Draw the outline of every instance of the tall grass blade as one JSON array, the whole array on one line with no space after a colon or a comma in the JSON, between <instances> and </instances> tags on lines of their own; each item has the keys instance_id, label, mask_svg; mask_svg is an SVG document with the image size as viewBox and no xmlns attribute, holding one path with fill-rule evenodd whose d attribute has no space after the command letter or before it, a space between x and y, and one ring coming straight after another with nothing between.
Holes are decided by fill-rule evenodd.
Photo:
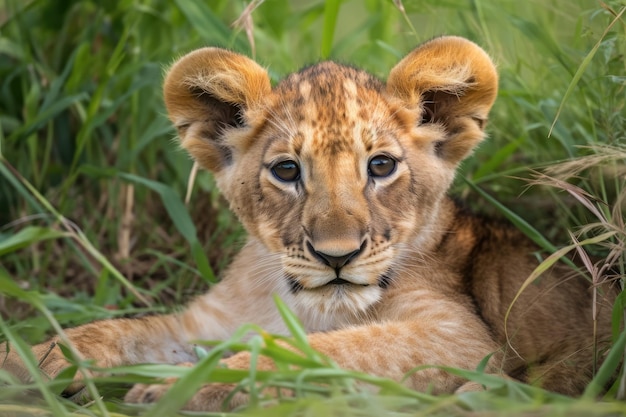
<instances>
[{"instance_id":1,"label":"tall grass blade","mask_svg":"<svg viewBox=\"0 0 626 417\"><path fill-rule=\"evenodd\" d=\"M36 118L28 122L29 123L14 131L8 139L10 141L25 137L30 135L40 128L46 123L62 112L78 102L84 101L88 99L88 95L84 93L80 93L72 96L65 97L55 102L55 103L44 109L43 108L38 111Z\"/></svg>"},{"instance_id":2,"label":"tall grass blade","mask_svg":"<svg viewBox=\"0 0 626 417\"><path fill-rule=\"evenodd\" d=\"M21 198L23 198L30 206L33 209L37 212L43 212L44 210L42 206L33 197L19 180L19 174L11 164L0 154L0 173L9 184L16 190L17 190Z\"/></svg>"},{"instance_id":3,"label":"tall grass blade","mask_svg":"<svg viewBox=\"0 0 626 417\"><path fill-rule=\"evenodd\" d=\"M239 37L232 33L228 26L223 23L204 2L181 0L174 0L175 4L184 14L195 31L197 31L206 44L227 47L231 47L236 50L241 51L246 51L246 43Z\"/></svg>"},{"instance_id":4,"label":"tall grass blade","mask_svg":"<svg viewBox=\"0 0 626 417\"><path fill-rule=\"evenodd\" d=\"M41 241L60 238L69 236L68 234L53 229L42 227L28 227L19 231L18 233L0 241L0 256L4 255L31 245Z\"/></svg>"},{"instance_id":5,"label":"tall grass blade","mask_svg":"<svg viewBox=\"0 0 626 417\"><path fill-rule=\"evenodd\" d=\"M602 42L613 26L619 21L626 10L624 6L622 9L615 17L606 28L598 41L595 45L583 60L573 77L562 99L547 136L550 137L561 113L567 101L589 65L596 54L602 43Z\"/></svg>"},{"instance_id":6,"label":"tall grass blade","mask_svg":"<svg viewBox=\"0 0 626 417\"><path fill-rule=\"evenodd\" d=\"M466 179L465 181L470 187L501 212L507 219L534 242L543 249L549 252L554 252L558 249L536 229L525 220L498 201L473 183Z\"/></svg>"},{"instance_id":7,"label":"tall grass blade","mask_svg":"<svg viewBox=\"0 0 626 417\"><path fill-rule=\"evenodd\" d=\"M310 346L307 335L301 322L297 317L279 297L275 294L274 301L280 314L288 329L296 341L296 347L304 353L309 358L322 363L327 363L328 359L325 358L318 352Z\"/></svg>"},{"instance_id":8,"label":"tall grass blade","mask_svg":"<svg viewBox=\"0 0 626 417\"><path fill-rule=\"evenodd\" d=\"M589 399L595 398L604 391L609 381L616 375L616 371L623 365L623 357L626 346L626 330L622 330L620 335L616 342L612 345L611 349L594 378L585 390L583 397Z\"/></svg>"},{"instance_id":9,"label":"tall grass blade","mask_svg":"<svg viewBox=\"0 0 626 417\"><path fill-rule=\"evenodd\" d=\"M119 177L125 180L148 187L157 193L160 197L170 217L177 229L185 238L190 245L194 259L203 278L210 283L215 283L216 279L205 253L197 237L197 230L186 208L179 195L170 187L164 184L135 175L126 173L118 173Z\"/></svg>"},{"instance_id":10,"label":"tall grass blade","mask_svg":"<svg viewBox=\"0 0 626 417\"><path fill-rule=\"evenodd\" d=\"M330 57L331 52L334 39L334 34L341 3L341 0L328 0L325 2L324 15L324 20L322 32L322 38L321 42L320 55L322 59L326 59Z\"/></svg>"}]
</instances>

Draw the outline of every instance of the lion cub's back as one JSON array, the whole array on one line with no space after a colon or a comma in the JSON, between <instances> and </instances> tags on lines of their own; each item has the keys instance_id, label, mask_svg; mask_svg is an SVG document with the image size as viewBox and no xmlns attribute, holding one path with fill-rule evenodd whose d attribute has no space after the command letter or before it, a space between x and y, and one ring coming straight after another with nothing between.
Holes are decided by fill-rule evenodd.
<instances>
[{"instance_id":1,"label":"lion cub's back","mask_svg":"<svg viewBox=\"0 0 626 417\"><path fill-rule=\"evenodd\" d=\"M598 296L596 300L597 328L594 328L594 307L593 286L589 279L561 261L531 282L526 282L546 255L524 235L510 225L469 215L461 211L458 215L459 236L473 236L471 248L466 254L466 260L462 274L466 292L475 302L478 312L491 329L495 337L505 347L508 372L524 379L532 379L534 375L548 368L556 386L572 378L573 392L583 388L590 378L596 361L594 352L597 347L600 352L609 345L611 334L611 312L617 289L608 283L597 288ZM566 361L570 364L560 374L557 368Z\"/></svg>"}]
</instances>

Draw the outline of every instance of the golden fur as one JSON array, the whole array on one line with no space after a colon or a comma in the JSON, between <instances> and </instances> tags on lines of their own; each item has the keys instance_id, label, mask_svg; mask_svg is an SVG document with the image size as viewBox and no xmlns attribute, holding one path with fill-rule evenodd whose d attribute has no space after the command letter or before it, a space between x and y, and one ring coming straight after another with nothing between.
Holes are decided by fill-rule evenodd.
<instances>
[{"instance_id":1,"label":"golden fur","mask_svg":"<svg viewBox=\"0 0 626 417\"><path fill-rule=\"evenodd\" d=\"M412 368L425 364L474 369L488 355L496 352L487 366L487 372L500 373L567 394L579 394L591 378L594 365L594 331L589 283L564 267L555 267L523 292L512 309L505 328L505 313L524 281L537 265L534 245L512 228L471 216L446 196L457 166L484 137L484 126L497 93L497 73L488 55L473 42L457 37L440 37L418 47L393 68L385 84L365 72L331 62L317 64L291 75L272 89L266 70L248 58L219 48L204 48L186 55L171 67L163 87L169 116L179 132L181 144L201 166L213 172L219 187L250 236L221 282L178 314L97 322L66 331L77 351L105 366L144 362L194 362L190 340L228 338L240 324L253 322L276 334L287 332L271 300L277 293L304 322L312 346L344 367L400 380ZM464 388L462 379L436 368L413 373L405 382L414 389L448 394ZM192 409L217 409L231 387L207 384L186 405ZM125 397L132 402L156 401L168 386L137 385ZM609 340L610 289L599 305L598 341ZM41 364L46 374L55 375L67 364L57 348ZM241 352L224 361L231 367L249 367L249 356ZM7 361L13 372L26 376L17 358ZM40 358L50 344L33 347ZM262 360L258 367L271 369L269 360ZM231 405L246 402L240 394Z\"/></svg>"}]
</instances>

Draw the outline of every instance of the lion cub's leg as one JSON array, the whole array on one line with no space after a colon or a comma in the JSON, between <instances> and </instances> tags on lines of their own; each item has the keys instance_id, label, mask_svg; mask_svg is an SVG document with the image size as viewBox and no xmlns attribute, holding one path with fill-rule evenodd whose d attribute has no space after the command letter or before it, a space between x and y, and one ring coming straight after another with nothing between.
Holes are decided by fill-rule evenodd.
<instances>
[{"instance_id":1,"label":"lion cub's leg","mask_svg":"<svg viewBox=\"0 0 626 417\"><path fill-rule=\"evenodd\" d=\"M102 368L146 362L173 363L195 360L191 345L187 341L183 330L180 325L178 317L173 315L164 315L130 319L118 319L104 320L65 330L65 336L72 350L82 359L94 360L96 366ZM70 364L61 350L60 344L65 344L60 336L56 336L50 340L33 347L32 352L39 365L40 371L47 378L52 379ZM23 381L29 380L30 376L22 360L14 349L0 346L0 358L3 368ZM66 388L65 394L73 394L82 388L82 373L77 373L75 382Z\"/></svg>"},{"instance_id":2,"label":"lion cub's leg","mask_svg":"<svg viewBox=\"0 0 626 417\"><path fill-rule=\"evenodd\" d=\"M438 393L453 393L464 383L463 379L435 366L439 365L465 369L475 369L484 358L499 348L479 318L459 304L434 295L425 299L422 312L413 311L410 320L391 320L322 333L311 333L308 338L311 346L327 356L342 368L390 378L404 383L417 390ZM223 401L233 386L221 384L207 384L186 403L185 408L190 410L215 411L220 409ZM169 388L165 386L136 385L125 399L130 402L148 403L157 401ZM228 367L247 370L250 366L250 355L246 351L223 360ZM500 355L496 354L490 360L485 372L497 374L500 367ZM274 365L269 358L259 357L256 369L265 370L272 369ZM241 405L243 398L240 394L235 401ZM419 370L414 369L425 365L435 365Z\"/></svg>"},{"instance_id":3,"label":"lion cub's leg","mask_svg":"<svg viewBox=\"0 0 626 417\"><path fill-rule=\"evenodd\" d=\"M104 368L141 363L170 363L195 362L197 359L193 350L193 342L197 340L222 340L231 336L233 331L245 323L255 323L259 325L276 328L274 322L280 322L278 313L254 314L255 303L273 304L270 293L254 294L248 291L237 291L244 286L236 283L237 277L231 277L214 286L209 292L195 300L182 312L178 314L148 316L139 318L103 320L64 330L65 339L79 358L93 360L97 367ZM54 378L64 369L70 365L58 344L65 344L62 338L56 336L50 340L33 347L32 352L43 374L50 379ZM21 358L14 349L0 344L0 366L23 381L29 381L31 377ZM78 373L75 382L65 389L65 394L73 394L82 388L82 374ZM231 298L248 307L232 312Z\"/></svg>"},{"instance_id":4,"label":"lion cub's leg","mask_svg":"<svg viewBox=\"0 0 626 417\"><path fill-rule=\"evenodd\" d=\"M335 332L311 335L310 342L315 349L329 356L343 368L356 370L405 382L411 388L436 394L455 392L465 381L460 377L451 374L436 366L442 366L474 370L485 357L497 351L499 347L489 336L480 322L471 320L457 320L457 324L419 321L391 322L357 327ZM499 355L494 355L485 370L489 373L499 373ZM435 366L415 369L425 365Z\"/></svg>"}]
</instances>

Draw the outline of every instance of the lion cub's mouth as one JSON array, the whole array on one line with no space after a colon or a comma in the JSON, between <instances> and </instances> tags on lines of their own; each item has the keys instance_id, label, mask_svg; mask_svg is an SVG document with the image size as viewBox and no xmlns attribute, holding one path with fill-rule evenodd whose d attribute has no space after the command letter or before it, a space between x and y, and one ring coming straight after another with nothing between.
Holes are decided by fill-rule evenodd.
<instances>
[{"instance_id":1,"label":"lion cub's mouth","mask_svg":"<svg viewBox=\"0 0 626 417\"><path fill-rule=\"evenodd\" d=\"M353 285L365 287L369 286L369 284L357 284L342 278L338 277L334 279L319 287L315 287L317 288L336 285Z\"/></svg>"},{"instance_id":2,"label":"lion cub's mouth","mask_svg":"<svg viewBox=\"0 0 626 417\"><path fill-rule=\"evenodd\" d=\"M350 286L357 287L368 287L370 284L365 284L355 283L345 279L338 277L318 286L310 287L302 285L295 277L291 276L286 276L292 293L297 293L304 290L307 291L313 291L326 289L332 287Z\"/></svg>"},{"instance_id":3,"label":"lion cub's mouth","mask_svg":"<svg viewBox=\"0 0 626 417\"><path fill-rule=\"evenodd\" d=\"M303 287L304 290L313 292L320 291L325 291L331 289L335 289L342 292L349 291L352 289L365 288L370 286L370 284L364 283L356 283L346 279L337 277L329 281L324 284L312 287Z\"/></svg>"}]
</instances>

